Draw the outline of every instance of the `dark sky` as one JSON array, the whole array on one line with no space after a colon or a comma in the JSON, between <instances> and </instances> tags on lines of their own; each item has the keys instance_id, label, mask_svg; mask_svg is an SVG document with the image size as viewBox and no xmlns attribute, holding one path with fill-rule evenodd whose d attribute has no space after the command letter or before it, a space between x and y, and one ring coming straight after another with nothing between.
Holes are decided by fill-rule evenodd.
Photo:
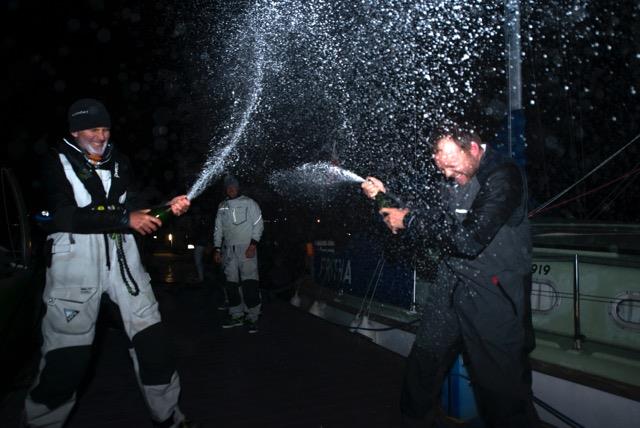
<instances>
[{"instance_id":1,"label":"dark sky","mask_svg":"<svg viewBox=\"0 0 640 428\"><path fill-rule=\"evenodd\" d=\"M17 0L6 2L8 10L3 41L3 49L7 73L5 142L3 158L26 183L36 159L54 142L67 134L66 110L72 101L82 97L93 97L103 100L110 111L113 120L112 139L134 160L140 176L154 177L159 192L184 191L186 180L180 180L175 154L179 150L184 112L180 110L185 104L176 98L181 92L177 50L181 47L173 40L174 18L172 8L159 2L93 1L34 2Z\"/></svg>"},{"instance_id":2,"label":"dark sky","mask_svg":"<svg viewBox=\"0 0 640 428\"><path fill-rule=\"evenodd\" d=\"M35 199L40 187L36 161L49 146L67 133L66 110L71 101L84 96L103 99L113 118L112 140L130 156L149 197L157 200L186 190L205 158L209 140L205 120L216 122L216 103L205 99L207 79L190 62L197 53L196 41L211 35L204 19L216 20L216 9L242 9L248 1L132 2L121 0L57 1L33 1L7 0L2 50L7 74L5 81L5 132L1 163L13 167L22 182L28 200ZM524 102L527 130L530 187L537 202L545 201L580 178L640 132L640 109L638 99L640 75L639 7L632 2L574 2L582 8L571 16L562 11L566 2L523 2ZM596 195L575 202L554 215L602 220L640 221L636 208L640 202L636 173L634 179L624 180ZM585 193L638 168L638 145L568 196ZM269 124L277 129L288 117L271 117ZM223 29L211 43L227 37ZM501 96L485 99L489 105ZM210 198L217 189L202 196ZM601 204L609 197L612 203Z\"/></svg>"}]
</instances>

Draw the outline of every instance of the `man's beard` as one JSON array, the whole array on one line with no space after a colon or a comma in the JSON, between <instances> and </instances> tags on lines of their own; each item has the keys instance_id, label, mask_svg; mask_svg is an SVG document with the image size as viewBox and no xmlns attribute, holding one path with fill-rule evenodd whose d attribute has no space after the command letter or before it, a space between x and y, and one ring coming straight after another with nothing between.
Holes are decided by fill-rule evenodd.
<instances>
[{"instance_id":1,"label":"man's beard","mask_svg":"<svg viewBox=\"0 0 640 428\"><path fill-rule=\"evenodd\" d=\"M108 150L109 144L108 140L107 142L98 148L94 147L89 143L78 143L78 144L84 153L85 158L90 161L94 165L99 165L103 160L105 153Z\"/></svg>"},{"instance_id":2,"label":"man's beard","mask_svg":"<svg viewBox=\"0 0 640 428\"><path fill-rule=\"evenodd\" d=\"M90 144L82 144L81 147L85 152L87 155L92 156L97 156L102 157L107 147L108 143L104 143L100 148L97 148Z\"/></svg>"}]
</instances>

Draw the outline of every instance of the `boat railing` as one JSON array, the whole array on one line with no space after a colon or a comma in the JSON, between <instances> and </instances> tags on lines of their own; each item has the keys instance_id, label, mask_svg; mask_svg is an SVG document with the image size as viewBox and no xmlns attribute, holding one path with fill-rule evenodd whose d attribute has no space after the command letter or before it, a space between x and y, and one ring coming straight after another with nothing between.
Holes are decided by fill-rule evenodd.
<instances>
[{"instance_id":1,"label":"boat railing","mask_svg":"<svg viewBox=\"0 0 640 428\"><path fill-rule=\"evenodd\" d=\"M585 340L624 349L640 351L640 343L637 336L640 329L640 293L638 279L638 266L609 263L573 252L551 254L544 252L535 252L532 267L532 307L535 330L572 338L572 348L578 351L582 349Z\"/></svg>"}]
</instances>

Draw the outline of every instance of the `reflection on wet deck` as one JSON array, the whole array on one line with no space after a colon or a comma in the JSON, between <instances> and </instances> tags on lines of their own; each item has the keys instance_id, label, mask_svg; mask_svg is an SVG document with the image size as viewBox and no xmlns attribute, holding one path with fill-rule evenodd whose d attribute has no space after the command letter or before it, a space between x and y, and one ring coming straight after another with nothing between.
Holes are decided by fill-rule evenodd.
<instances>
[{"instance_id":1,"label":"reflection on wet deck","mask_svg":"<svg viewBox=\"0 0 640 428\"><path fill-rule=\"evenodd\" d=\"M152 277L153 285L183 285L190 282L190 280L196 276L196 272L192 254L188 253L183 255L178 255L167 252L156 252L149 256L145 257L144 262L147 269Z\"/></svg>"}]
</instances>

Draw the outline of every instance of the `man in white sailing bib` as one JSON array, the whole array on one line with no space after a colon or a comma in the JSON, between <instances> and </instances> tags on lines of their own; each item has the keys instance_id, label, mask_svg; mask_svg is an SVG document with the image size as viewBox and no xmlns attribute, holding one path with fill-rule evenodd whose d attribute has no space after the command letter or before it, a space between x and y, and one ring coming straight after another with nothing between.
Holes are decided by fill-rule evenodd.
<instances>
[{"instance_id":1,"label":"man in white sailing bib","mask_svg":"<svg viewBox=\"0 0 640 428\"><path fill-rule=\"evenodd\" d=\"M25 400L24 424L31 427L62 427L76 402L76 391L89 363L100 302L104 294L118 306L126 333L133 345L129 351L140 386L154 425L162 427L180 427L193 426L183 415L178 406L180 386L173 356L168 347L157 303L150 284L150 277L142 265L132 230L144 235L152 232L162 225L160 220L147 214L147 210L134 210L127 196L131 183L131 166L127 158L115 148L110 139L111 118L104 105L95 99L80 99L71 105L68 115L71 138L62 140L47 158L44 172L49 210L52 216L48 231L46 284L43 296L46 312L42 321L43 340L39 372ZM183 215L191 204L186 196L177 196L169 202L174 215Z\"/></svg>"},{"instance_id":2,"label":"man in white sailing bib","mask_svg":"<svg viewBox=\"0 0 640 428\"><path fill-rule=\"evenodd\" d=\"M227 198L219 204L218 210L216 215L214 233L214 262L219 263L223 262L225 278L226 278L225 289L229 303L229 318L223 322L223 329L247 324L249 333L257 332L256 323L260 313L261 303L258 285L259 276L258 269L257 244L260 240L263 230L263 222L260 207L253 199L239 193L239 184L236 178L232 176L226 176L224 180L225 191Z\"/></svg>"}]
</instances>

